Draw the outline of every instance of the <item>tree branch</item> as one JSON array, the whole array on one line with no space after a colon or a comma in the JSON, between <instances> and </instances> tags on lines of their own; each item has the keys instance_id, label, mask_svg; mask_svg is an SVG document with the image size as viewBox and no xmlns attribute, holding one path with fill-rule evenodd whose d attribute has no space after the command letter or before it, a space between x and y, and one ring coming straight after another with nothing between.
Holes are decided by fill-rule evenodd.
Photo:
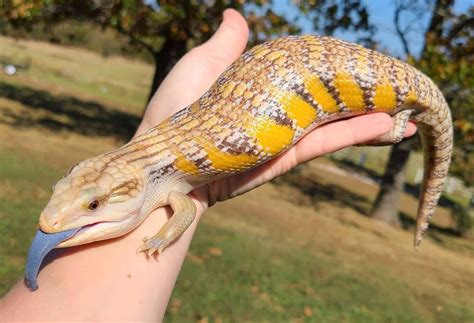
<instances>
[{"instance_id":1,"label":"tree branch","mask_svg":"<svg viewBox=\"0 0 474 323\"><path fill-rule=\"evenodd\" d=\"M152 46L141 39L135 36L135 34L128 31L119 23L115 24L117 25L112 25L108 22L107 21L106 25L113 29L117 30L120 33L128 37L130 37L131 41L136 43L148 50L154 57L157 52L153 46Z\"/></svg>"},{"instance_id":2,"label":"tree branch","mask_svg":"<svg viewBox=\"0 0 474 323\"><path fill-rule=\"evenodd\" d=\"M464 20L460 21L459 23L454 25L450 31L446 38L446 43L448 44L463 30L468 27L473 27L474 25L474 17L471 17L471 18Z\"/></svg>"},{"instance_id":3,"label":"tree branch","mask_svg":"<svg viewBox=\"0 0 474 323\"><path fill-rule=\"evenodd\" d=\"M408 44L405 33L402 29L401 25L400 24L400 17L402 12L407 9L406 6L404 6L402 2L398 2L396 5L394 16L394 22L396 29L396 31L402 43L404 51L406 56L412 56Z\"/></svg>"}]
</instances>

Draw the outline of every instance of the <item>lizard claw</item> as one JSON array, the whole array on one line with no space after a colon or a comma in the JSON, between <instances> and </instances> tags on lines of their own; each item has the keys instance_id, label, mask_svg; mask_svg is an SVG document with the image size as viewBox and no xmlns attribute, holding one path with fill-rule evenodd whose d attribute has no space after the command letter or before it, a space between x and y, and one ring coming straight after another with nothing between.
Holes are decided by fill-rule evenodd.
<instances>
[{"instance_id":1,"label":"lizard claw","mask_svg":"<svg viewBox=\"0 0 474 323\"><path fill-rule=\"evenodd\" d=\"M143 240L143 244L138 248L137 252L145 252L149 258L155 254L155 253L162 254L165 249L175 240L184 233L184 231L191 225L196 213L196 208L194 203L189 196L181 192L176 192L174 191L169 193L168 201L174 211L173 216L164 225L157 234L152 237L145 237Z\"/></svg>"},{"instance_id":2,"label":"lizard claw","mask_svg":"<svg viewBox=\"0 0 474 323\"><path fill-rule=\"evenodd\" d=\"M145 237L143 240L144 243L137 249L137 253L141 252L145 252L146 253L148 257L152 257L157 251L160 255L169 244L169 242L160 238L156 237L152 237L152 238Z\"/></svg>"}]
</instances>

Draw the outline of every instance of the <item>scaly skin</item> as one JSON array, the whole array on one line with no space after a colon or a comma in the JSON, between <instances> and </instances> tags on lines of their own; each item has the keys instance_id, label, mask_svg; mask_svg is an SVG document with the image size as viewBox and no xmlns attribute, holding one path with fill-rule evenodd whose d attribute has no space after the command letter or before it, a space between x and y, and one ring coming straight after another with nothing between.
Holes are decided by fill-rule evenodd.
<instances>
[{"instance_id":1,"label":"scaly skin","mask_svg":"<svg viewBox=\"0 0 474 323\"><path fill-rule=\"evenodd\" d=\"M343 118L375 112L386 112L395 118L395 127L391 132L367 144L375 145L395 143L401 140L408 119L416 121L422 138L425 158L425 172L418 212L415 245L419 243L437 204L448 169L452 150L452 123L449 109L441 93L428 77L403 62L353 44L326 37L306 36L292 36L263 43L245 53L221 75L214 85L197 101L119 149L85 161L74 167L56 186L51 200L40 217L40 227L46 234L83 227L75 236L61 243L59 247L72 246L122 235L136 227L153 209L170 203L176 213L155 237L145 239L140 251L161 252L185 231L194 218L195 208L187 193L199 186L223 177L246 171L268 161L294 145L301 137L319 125Z\"/></svg>"}]
</instances>

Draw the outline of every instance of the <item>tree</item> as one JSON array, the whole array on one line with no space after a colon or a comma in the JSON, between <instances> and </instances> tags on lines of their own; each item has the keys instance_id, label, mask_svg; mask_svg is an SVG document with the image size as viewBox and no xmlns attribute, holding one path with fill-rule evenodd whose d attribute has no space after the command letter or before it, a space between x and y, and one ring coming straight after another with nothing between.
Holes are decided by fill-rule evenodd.
<instances>
[{"instance_id":1,"label":"tree","mask_svg":"<svg viewBox=\"0 0 474 323\"><path fill-rule=\"evenodd\" d=\"M155 71L150 91L150 98L176 61L191 48L207 40L217 28L224 8L232 7L242 12L248 21L252 36L251 41L255 43L274 35L298 33L297 17L292 22L283 14L276 14L272 0L255 0L251 1L233 0L200 1L182 0L158 0L154 2L139 0L97 0L93 1L71 0L0 0L0 32L7 26L15 28L31 28L41 23L47 26L69 19L79 19L91 21L105 28L112 28L129 38L131 43L144 48L150 53L155 62ZM356 0L346 0L340 3L332 0L322 1L295 1L296 8L312 19L317 31L328 33L344 29L369 29L367 9ZM326 17L318 20L317 17Z\"/></svg>"},{"instance_id":2,"label":"tree","mask_svg":"<svg viewBox=\"0 0 474 323\"><path fill-rule=\"evenodd\" d=\"M454 122L454 133L455 139L453 161L451 173L461 178L468 185L474 185L474 66L474 4L468 12L458 15L450 14L450 19L444 23L451 27L443 30L439 38L436 33L428 35L422 58L417 61L417 66L434 80L441 88L451 108Z\"/></svg>"},{"instance_id":3,"label":"tree","mask_svg":"<svg viewBox=\"0 0 474 323\"><path fill-rule=\"evenodd\" d=\"M474 71L472 67L474 62L474 5L468 12L456 15L453 11L455 0L437 0L433 3L430 11L426 11L425 3L421 1L409 1L401 0L396 3L394 19L397 32L402 42L408 61L422 70L436 82L443 92L453 113L455 129L455 145L451 173L459 176L468 184L472 185L474 181L474 90ZM397 208L399 197L399 192L403 190L405 179L405 171L413 141L408 140L394 146L391 151L386 172L382 180L381 187L372 211L373 217L394 225L400 225ZM409 47L407 36L408 31L414 29L411 25L401 26L401 17L406 11L415 12L419 15L423 12L431 12L431 19L424 35L424 45L419 58L415 58Z\"/></svg>"}]
</instances>

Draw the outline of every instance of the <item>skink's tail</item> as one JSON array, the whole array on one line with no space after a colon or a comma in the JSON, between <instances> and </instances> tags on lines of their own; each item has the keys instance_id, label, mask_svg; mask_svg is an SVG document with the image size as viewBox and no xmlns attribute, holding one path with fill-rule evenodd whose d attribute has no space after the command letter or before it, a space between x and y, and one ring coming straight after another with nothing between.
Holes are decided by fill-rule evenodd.
<instances>
[{"instance_id":1,"label":"skink's tail","mask_svg":"<svg viewBox=\"0 0 474 323\"><path fill-rule=\"evenodd\" d=\"M433 214L442 193L443 186L446 179L451 158L453 141L453 129L451 116L449 108L443 96L437 87L428 79L428 90L420 94L420 105L427 107L424 111L412 117L416 122L421 135L422 143L424 154L424 173L416 222L416 230L414 244L415 248L418 247L422 240L430 219Z\"/></svg>"}]
</instances>

